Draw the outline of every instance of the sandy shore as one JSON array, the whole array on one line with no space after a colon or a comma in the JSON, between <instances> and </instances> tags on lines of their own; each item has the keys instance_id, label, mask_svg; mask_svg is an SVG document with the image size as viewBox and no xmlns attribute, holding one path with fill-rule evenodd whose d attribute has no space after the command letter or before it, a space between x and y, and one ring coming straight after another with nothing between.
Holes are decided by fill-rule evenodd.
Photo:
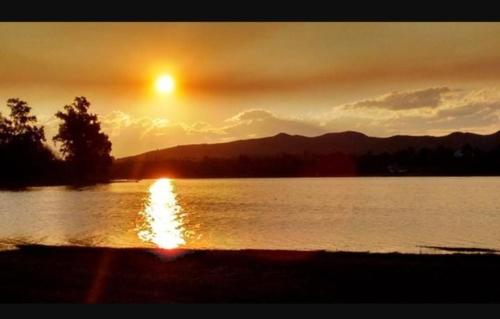
<instances>
[{"instance_id":1,"label":"sandy shore","mask_svg":"<svg viewBox=\"0 0 500 319\"><path fill-rule=\"evenodd\" d=\"M357 253L327 252L269 251L261 250L215 251L123 249L37 246L28 245L15 250L0 252L0 302L86 302L91 303L112 302L139 303L162 302L202 303L211 302L500 302L500 255L486 254L467 255L463 254L431 255Z\"/></svg>"}]
</instances>

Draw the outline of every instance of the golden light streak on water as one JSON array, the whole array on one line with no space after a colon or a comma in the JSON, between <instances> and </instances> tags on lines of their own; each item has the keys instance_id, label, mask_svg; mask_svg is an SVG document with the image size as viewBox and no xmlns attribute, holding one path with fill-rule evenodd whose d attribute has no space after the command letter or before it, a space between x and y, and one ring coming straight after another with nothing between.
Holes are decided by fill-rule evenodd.
<instances>
[{"instance_id":1,"label":"golden light streak on water","mask_svg":"<svg viewBox=\"0 0 500 319\"><path fill-rule=\"evenodd\" d=\"M144 208L140 213L143 219L143 223L139 228L138 235L140 239L146 242L150 242L155 244L159 247L169 249L176 248L185 244L184 235L185 231L183 227L181 215L182 209L177 203L171 179L163 178L158 180L149 187L149 196Z\"/></svg>"}]
</instances>

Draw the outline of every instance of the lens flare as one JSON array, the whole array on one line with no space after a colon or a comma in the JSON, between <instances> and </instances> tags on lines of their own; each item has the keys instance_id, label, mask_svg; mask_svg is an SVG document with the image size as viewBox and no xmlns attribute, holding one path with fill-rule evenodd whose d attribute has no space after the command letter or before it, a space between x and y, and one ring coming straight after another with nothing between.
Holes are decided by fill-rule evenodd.
<instances>
[{"instance_id":1,"label":"lens flare","mask_svg":"<svg viewBox=\"0 0 500 319\"><path fill-rule=\"evenodd\" d=\"M144 219L143 223L139 228L138 237L145 242L150 242L155 244L159 247L169 249L176 248L185 244L184 234L184 230L181 217L182 209L177 203L176 196L173 189L172 181L169 179L158 179L149 189L149 196L144 209L139 213Z\"/></svg>"}]
</instances>

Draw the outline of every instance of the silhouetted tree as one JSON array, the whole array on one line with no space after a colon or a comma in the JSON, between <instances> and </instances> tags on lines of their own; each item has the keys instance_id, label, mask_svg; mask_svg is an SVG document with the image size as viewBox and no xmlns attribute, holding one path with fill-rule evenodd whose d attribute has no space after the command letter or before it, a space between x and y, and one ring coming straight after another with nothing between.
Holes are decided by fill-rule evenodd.
<instances>
[{"instance_id":1,"label":"silhouetted tree","mask_svg":"<svg viewBox=\"0 0 500 319\"><path fill-rule=\"evenodd\" d=\"M8 143L12 134L11 131L11 122L0 113L0 145L4 145Z\"/></svg>"},{"instance_id":2,"label":"silhouetted tree","mask_svg":"<svg viewBox=\"0 0 500 319\"><path fill-rule=\"evenodd\" d=\"M101 180L107 179L109 169L113 159L110 155L112 145L107 135L101 131L101 125L96 114L89 113L90 102L84 97L76 97L73 103L64 107L64 112L58 111L55 116L62 120L58 133L52 140L62 143L60 149L71 171L73 177L82 182Z\"/></svg>"},{"instance_id":3,"label":"silhouetted tree","mask_svg":"<svg viewBox=\"0 0 500 319\"><path fill-rule=\"evenodd\" d=\"M7 101L7 107L11 110L8 119L0 114L0 162L2 182L30 183L39 181L42 176L47 173L51 164L55 158L51 150L44 144L45 138L44 130L43 126L36 126L37 120L36 116L30 115L31 109L26 102L16 98L12 98Z\"/></svg>"},{"instance_id":4,"label":"silhouetted tree","mask_svg":"<svg viewBox=\"0 0 500 319\"><path fill-rule=\"evenodd\" d=\"M8 143L13 141L20 142L27 142L42 145L43 141L45 141L44 128L36 126L37 119L36 116L30 115L31 107L30 108L26 102L16 98L12 98L7 101L7 106L10 110L10 119L6 119L0 115L0 126L2 141Z\"/></svg>"}]
</instances>

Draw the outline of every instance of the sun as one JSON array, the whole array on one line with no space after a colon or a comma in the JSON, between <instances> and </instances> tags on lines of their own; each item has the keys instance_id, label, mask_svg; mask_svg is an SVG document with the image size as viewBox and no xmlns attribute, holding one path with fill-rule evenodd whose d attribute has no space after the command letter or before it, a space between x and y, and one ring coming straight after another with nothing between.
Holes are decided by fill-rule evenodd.
<instances>
[{"instance_id":1,"label":"sun","mask_svg":"<svg viewBox=\"0 0 500 319\"><path fill-rule=\"evenodd\" d=\"M174 78L170 75L169 74L165 74L160 76L159 76L156 81L156 88L157 92L164 94L168 94L172 93L175 89L175 82Z\"/></svg>"}]
</instances>

